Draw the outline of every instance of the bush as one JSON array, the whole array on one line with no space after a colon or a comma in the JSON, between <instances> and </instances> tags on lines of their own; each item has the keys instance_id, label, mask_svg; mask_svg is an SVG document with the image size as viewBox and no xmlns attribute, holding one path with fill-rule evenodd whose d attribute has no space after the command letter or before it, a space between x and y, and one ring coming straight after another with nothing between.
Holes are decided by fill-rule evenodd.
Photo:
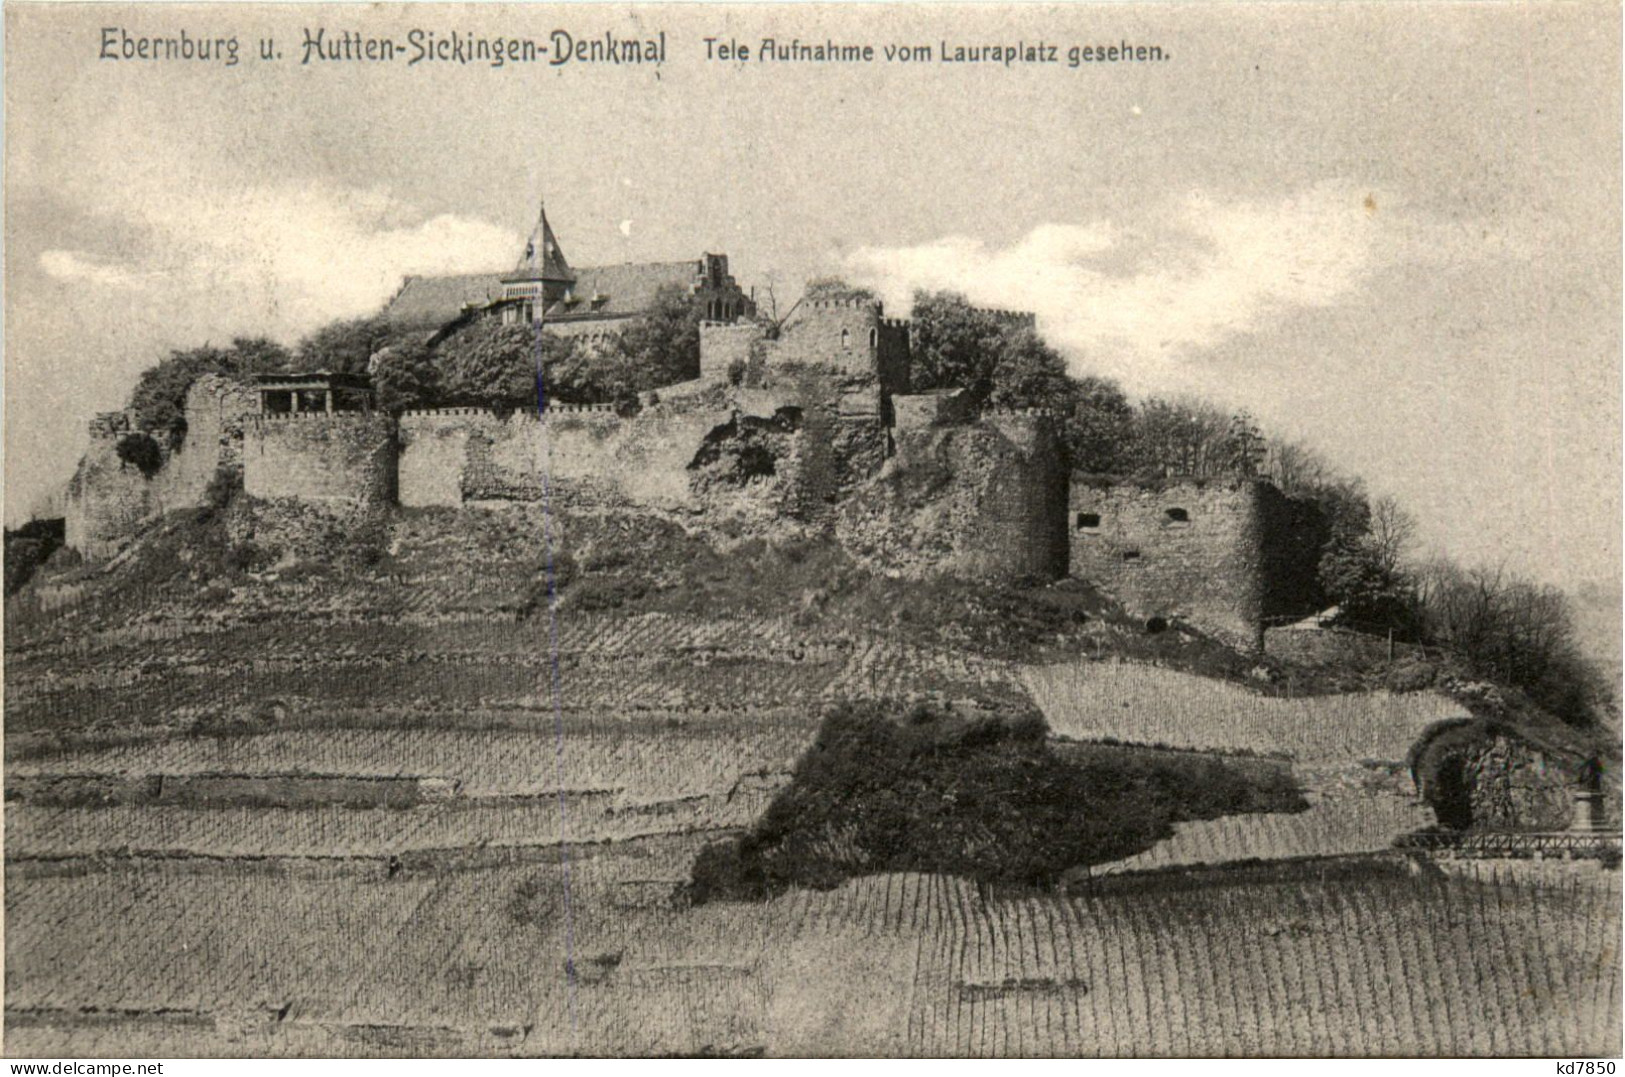
<instances>
[{"instance_id":1,"label":"bush","mask_svg":"<svg viewBox=\"0 0 1625 1077\"><path fill-rule=\"evenodd\" d=\"M136 467L145 476L150 478L161 468L164 462L163 452L157 441L147 433L138 432L123 435L116 444L116 453L122 462Z\"/></svg>"},{"instance_id":2,"label":"bush","mask_svg":"<svg viewBox=\"0 0 1625 1077\"><path fill-rule=\"evenodd\" d=\"M572 608L587 611L600 611L618 609L643 597L649 590L648 582L638 577L616 574L588 576L575 585L571 595Z\"/></svg>"},{"instance_id":3,"label":"bush","mask_svg":"<svg viewBox=\"0 0 1625 1077\"><path fill-rule=\"evenodd\" d=\"M219 467L204 490L204 503L197 512L199 522L207 523L226 510L242 490L243 482L241 470L225 467Z\"/></svg>"},{"instance_id":4,"label":"bush","mask_svg":"<svg viewBox=\"0 0 1625 1077\"><path fill-rule=\"evenodd\" d=\"M15 530L9 529L4 530L4 593L8 597L21 589L41 566L62 546L65 535L64 519L60 518L32 520Z\"/></svg>"},{"instance_id":5,"label":"bush","mask_svg":"<svg viewBox=\"0 0 1625 1077\"><path fill-rule=\"evenodd\" d=\"M1054 883L1069 868L1115 860L1140 852L1172 833L1169 807L1134 777L1108 767L1070 764L1049 750L1043 720L1034 714L961 713L929 705L916 705L894 718L883 704L848 704L828 714L811 749L797 762L791 783L773 802L759 822L731 847L711 846L695 862L689 893L691 901L763 898L793 885L829 886L857 873L904 871L956 874L990 882L1030 885Z\"/></svg>"},{"instance_id":6,"label":"bush","mask_svg":"<svg viewBox=\"0 0 1625 1077\"><path fill-rule=\"evenodd\" d=\"M209 373L244 379L256 374L286 370L291 357L286 349L264 338L236 338L226 350L209 346L186 350L177 350L141 374L129 400L138 428L165 438L172 449L180 447L185 437L184 401L188 391L198 376Z\"/></svg>"},{"instance_id":7,"label":"bush","mask_svg":"<svg viewBox=\"0 0 1625 1077\"><path fill-rule=\"evenodd\" d=\"M561 551L553 559L551 566L545 563L537 566L532 575L517 612L519 620L526 620L546 610L549 598L554 595L563 595L580 573L576 561L568 552Z\"/></svg>"},{"instance_id":8,"label":"bush","mask_svg":"<svg viewBox=\"0 0 1625 1077\"><path fill-rule=\"evenodd\" d=\"M243 573L250 571L262 557L262 552L256 544L250 541L244 541L230 545L226 550L223 560L226 567L234 572Z\"/></svg>"}]
</instances>

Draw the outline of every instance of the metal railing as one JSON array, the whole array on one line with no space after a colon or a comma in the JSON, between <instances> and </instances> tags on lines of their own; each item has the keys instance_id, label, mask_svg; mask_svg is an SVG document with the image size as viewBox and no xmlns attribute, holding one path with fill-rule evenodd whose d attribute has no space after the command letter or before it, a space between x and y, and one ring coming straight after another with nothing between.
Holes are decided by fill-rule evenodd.
<instances>
[{"instance_id":1,"label":"metal railing","mask_svg":"<svg viewBox=\"0 0 1625 1077\"><path fill-rule=\"evenodd\" d=\"M1404 835L1395 840L1394 847L1400 849L1444 852L1466 856L1495 857L1569 856L1599 856L1610 851L1618 853L1623 842L1619 832L1566 831L1560 832L1435 832L1423 831Z\"/></svg>"}]
</instances>

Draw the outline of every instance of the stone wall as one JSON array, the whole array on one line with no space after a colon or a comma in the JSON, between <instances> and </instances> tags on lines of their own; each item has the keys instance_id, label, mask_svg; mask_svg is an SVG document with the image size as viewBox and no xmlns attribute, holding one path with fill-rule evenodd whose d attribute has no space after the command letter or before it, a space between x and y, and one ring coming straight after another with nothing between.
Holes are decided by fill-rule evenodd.
<instances>
[{"instance_id":1,"label":"stone wall","mask_svg":"<svg viewBox=\"0 0 1625 1077\"><path fill-rule=\"evenodd\" d=\"M777 340L769 342L768 363L772 365L790 364L821 365L849 374L866 375L875 373L879 364L882 309L878 300L842 298L804 301L786 321Z\"/></svg>"},{"instance_id":2,"label":"stone wall","mask_svg":"<svg viewBox=\"0 0 1625 1077\"><path fill-rule=\"evenodd\" d=\"M1460 829L1541 831L1566 830L1574 820L1576 787L1572 780L1572 762L1549 755L1521 738L1501 733L1455 749L1436 768L1433 779L1439 786L1423 791L1442 824Z\"/></svg>"},{"instance_id":3,"label":"stone wall","mask_svg":"<svg viewBox=\"0 0 1625 1077\"><path fill-rule=\"evenodd\" d=\"M1181 620L1233 642L1257 645L1263 613L1263 539L1259 509L1259 483L1252 480L1208 481L1172 481L1155 485L1113 482L1090 476L1073 477L1067 525L1070 537L1070 575L1096 584L1116 597L1133 616Z\"/></svg>"},{"instance_id":4,"label":"stone wall","mask_svg":"<svg viewBox=\"0 0 1625 1077\"><path fill-rule=\"evenodd\" d=\"M169 500L175 507L203 505L209 485L221 469L241 473L245 429L259 412L258 394L250 386L218 375L206 374L196 379L187 394L185 408L187 431L181 447L172 454L166 465L166 480L170 488Z\"/></svg>"},{"instance_id":5,"label":"stone wall","mask_svg":"<svg viewBox=\"0 0 1625 1077\"><path fill-rule=\"evenodd\" d=\"M117 445L126 437L139 436L133 415L117 411L98 415L90 424L90 442L70 484L64 506L66 544L91 560L110 558L146 524L162 513L204 505L210 485L221 470L241 471L243 428L258 408L252 389L212 373L200 376L189 389L184 407L187 430L181 446L171 450L162 434L155 439L162 463L148 473L120 458Z\"/></svg>"},{"instance_id":6,"label":"stone wall","mask_svg":"<svg viewBox=\"0 0 1625 1077\"><path fill-rule=\"evenodd\" d=\"M760 325L749 323L702 322L700 326L700 377L705 378L724 378L733 362L748 363L753 345L764 338L764 330Z\"/></svg>"},{"instance_id":7,"label":"stone wall","mask_svg":"<svg viewBox=\"0 0 1625 1077\"><path fill-rule=\"evenodd\" d=\"M400 420L399 496L401 504L415 507L487 501L537 501L548 495L561 507L608 507L638 505L666 510L696 510L701 506L690 478L690 466L706 436L730 420L731 412L704 398L648 407L632 418L623 418L607 407L554 407L541 417L524 411L505 415L482 409L451 409L405 413Z\"/></svg>"},{"instance_id":8,"label":"stone wall","mask_svg":"<svg viewBox=\"0 0 1625 1077\"><path fill-rule=\"evenodd\" d=\"M117 441L131 431L107 429L112 416L98 416L100 428L93 424L89 444L69 484L64 509L64 544L91 560L102 560L112 556L148 521L164 512L164 482L118 457Z\"/></svg>"},{"instance_id":9,"label":"stone wall","mask_svg":"<svg viewBox=\"0 0 1625 1077\"><path fill-rule=\"evenodd\" d=\"M379 413L339 412L266 416L255 419L246 433L243 455L245 493L260 499L291 498L317 502L388 503L395 500L397 471L394 423L388 416Z\"/></svg>"},{"instance_id":10,"label":"stone wall","mask_svg":"<svg viewBox=\"0 0 1625 1077\"><path fill-rule=\"evenodd\" d=\"M975 423L893 430L895 454L876 478L838 507L837 537L857 558L879 570L916 579L938 574L995 579L1060 577L1066 570L1065 504L1066 490L1053 420L1037 413L988 416Z\"/></svg>"},{"instance_id":11,"label":"stone wall","mask_svg":"<svg viewBox=\"0 0 1625 1077\"><path fill-rule=\"evenodd\" d=\"M963 390L943 390L911 395L897 395L892 398L895 426L900 429L915 429L938 425L966 422L976 418L976 410L971 395Z\"/></svg>"}]
</instances>

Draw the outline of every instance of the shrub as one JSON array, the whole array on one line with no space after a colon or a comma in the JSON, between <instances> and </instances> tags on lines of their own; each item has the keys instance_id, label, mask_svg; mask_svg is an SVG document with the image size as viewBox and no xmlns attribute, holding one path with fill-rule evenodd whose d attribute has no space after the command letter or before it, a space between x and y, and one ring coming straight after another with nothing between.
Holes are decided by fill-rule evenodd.
<instances>
[{"instance_id":1,"label":"shrub","mask_svg":"<svg viewBox=\"0 0 1625 1077\"><path fill-rule=\"evenodd\" d=\"M572 608L588 611L600 611L620 608L643 597L649 591L649 584L641 578L617 574L587 576L574 586L571 597Z\"/></svg>"},{"instance_id":2,"label":"shrub","mask_svg":"<svg viewBox=\"0 0 1625 1077\"><path fill-rule=\"evenodd\" d=\"M225 467L219 467L204 490L203 503L196 514L199 522L206 523L212 520L230 506L242 489L243 482L241 470Z\"/></svg>"},{"instance_id":3,"label":"shrub","mask_svg":"<svg viewBox=\"0 0 1625 1077\"><path fill-rule=\"evenodd\" d=\"M576 560L567 552L561 551L553 559L551 566L544 562L534 570L517 611L519 620L526 620L545 610L551 595L561 595L568 589L579 574Z\"/></svg>"},{"instance_id":4,"label":"shrub","mask_svg":"<svg viewBox=\"0 0 1625 1077\"><path fill-rule=\"evenodd\" d=\"M223 559L226 567L235 572L241 573L250 571L262 557L261 549L251 541L243 541L228 546Z\"/></svg>"},{"instance_id":5,"label":"shrub","mask_svg":"<svg viewBox=\"0 0 1625 1077\"><path fill-rule=\"evenodd\" d=\"M711 846L694 863L690 900L759 899L793 885L830 886L855 873L906 871L958 874L983 881L1028 885L1053 883L1069 868L1119 859L1141 851L1172 833L1168 806L1132 776L1109 767L1071 764L1049 750L1043 720L1034 714L963 713L919 704L894 717L883 704L848 704L828 714L811 749L797 762L791 784L774 800L760 821L731 848Z\"/></svg>"},{"instance_id":6,"label":"shrub","mask_svg":"<svg viewBox=\"0 0 1625 1077\"><path fill-rule=\"evenodd\" d=\"M116 444L116 453L122 462L136 467L145 476L150 478L164 464L164 458L161 448L156 440L145 432L136 432L123 435Z\"/></svg>"},{"instance_id":7,"label":"shrub","mask_svg":"<svg viewBox=\"0 0 1625 1077\"><path fill-rule=\"evenodd\" d=\"M59 518L44 520L32 520L15 530L9 529L4 530L4 592L8 597L21 589L33 575L62 545L65 535L64 520Z\"/></svg>"}]
</instances>

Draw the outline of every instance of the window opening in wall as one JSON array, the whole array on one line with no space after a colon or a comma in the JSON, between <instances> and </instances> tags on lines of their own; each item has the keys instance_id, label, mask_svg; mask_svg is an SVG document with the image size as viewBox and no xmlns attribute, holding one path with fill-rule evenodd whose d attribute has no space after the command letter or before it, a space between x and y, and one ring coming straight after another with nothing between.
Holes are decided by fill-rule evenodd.
<instances>
[{"instance_id":1,"label":"window opening in wall","mask_svg":"<svg viewBox=\"0 0 1625 1077\"><path fill-rule=\"evenodd\" d=\"M1166 509L1166 517L1170 522L1189 523L1189 515L1186 509L1178 507L1174 507Z\"/></svg>"},{"instance_id":2,"label":"window opening in wall","mask_svg":"<svg viewBox=\"0 0 1625 1077\"><path fill-rule=\"evenodd\" d=\"M1081 512L1076 514L1076 529L1080 531L1096 531L1100 528L1101 517L1098 513Z\"/></svg>"},{"instance_id":3,"label":"window opening in wall","mask_svg":"<svg viewBox=\"0 0 1625 1077\"><path fill-rule=\"evenodd\" d=\"M1145 627L1147 634L1160 634L1166 631L1169 626L1167 621L1164 617L1158 616L1153 616L1147 620Z\"/></svg>"},{"instance_id":4,"label":"window opening in wall","mask_svg":"<svg viewBox=\"0 0 1625 1077\"><path fill-rule=\"evenodd\" d=\"M843 329L841 336L841 345L843 349L850 349L851 345L851 334L849 329Z\"/></svg>"},{"instance_id":5,"label":"window opening in wall","mask_svg":"<svg viewBox=\"0 0 1625 1077\"><path fill-rule=\"evenodd\" d=\"M869 335L869 345L871 349L876 348L878 344L878 328L871 328Z\"/></svg>"},{"instance_id":6,"label":"window opening in wall","mask_svg":"<svg viewBox=\"0 0 1625 1077\"><path fill-rule=\"evenodd\" d=\"M1131 549L1122 551L1122 560L1125 562L1131 562L1138 561L1141 557L1141 552L1137 549Z\"/></svg>"}]
</instances>

